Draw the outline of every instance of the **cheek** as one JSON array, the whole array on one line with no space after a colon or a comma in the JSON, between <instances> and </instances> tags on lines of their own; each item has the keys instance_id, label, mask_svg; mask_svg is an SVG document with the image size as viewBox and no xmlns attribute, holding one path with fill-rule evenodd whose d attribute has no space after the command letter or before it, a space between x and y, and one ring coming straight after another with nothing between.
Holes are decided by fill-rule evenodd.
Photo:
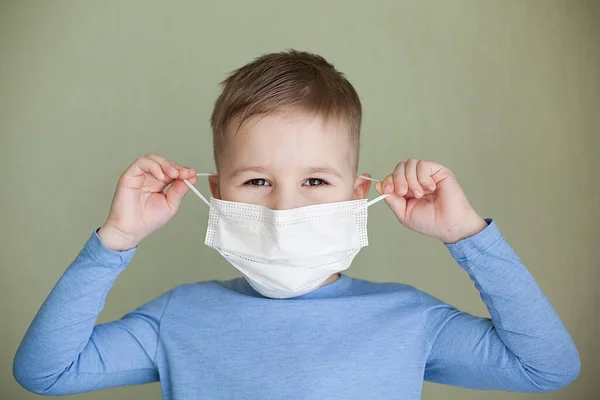
<instances>
[{"instance_id":1,"label":"cheek","mask_svg":"<svg viewBox=\"0 0 600 400\"><path fill-rule=\"evenodd\" d=\"M353 189L350 185L349 187L343 186L345 187L327 187L316 189L310 189L306 190L306 194L315 204L322 203L331 203L336 202L349 201L354 199Z\"/></svg>"},{"instance_id":2,"label":"cheek","mask_svg":"<svg viewBox=\"0 0 600 400\"><path fill-rule=\"evenodd\" d=\"M269 192L268 188L255 188L246 186L226 185L221 188L221 200L261 205L265 205L263 200L268 196Z\"/></svg>"},{"instance_id":3,"label":"cheek","mask_svg":"<svg viewBox=\"0 0 600 400\"><path fill-rule=\"evenodd\" d=\"M245 198L247 197L242 194L240 190L235 190L235 188L227 187L222 187L221 190L221 199L227 201L242 202L246 202Z\"/></svg>"},{"instance_id":4,"label":"cheek","mask_svg":"<svg viewBox=\"0 0 600 400\"><path fill-rule=\"evenodd\" d=\"M344 200L345 200L349 201L357 199L355 197L354 187L349 187L348 189Z\"/></svg>"}]
</instances>

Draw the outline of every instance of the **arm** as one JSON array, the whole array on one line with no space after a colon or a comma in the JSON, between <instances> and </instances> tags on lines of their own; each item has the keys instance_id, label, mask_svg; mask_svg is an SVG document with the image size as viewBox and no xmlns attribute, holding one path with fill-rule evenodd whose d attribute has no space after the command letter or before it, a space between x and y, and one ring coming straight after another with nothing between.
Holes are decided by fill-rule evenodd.
<instances>
[{"instance_id":1,"label":"arm","mask_svg":"<svg viewBox=\"0 0 600 400\"><path fill-rule=\"evenodd\" d=\"M28 390L38 393L55 395L82 392L117 386L138 384L158 380L158 375L154 362L158 342L160 323L170 295L164 295L118 321L95 326L98 315L104 305L105 298L114 281L129 262L138 244L146 237L166 224L177 212L183 198L189 189L183 180L188 178L193 185L197 180L195 171L168 160L153 152L134 161L122 174L117 185L107 220L100 230L94 233L78 256L59 281L35 317L18 350L14 360L13 373L17 381Z\"/></svg>"},{"instance_id":2,"label":"arm","mask_svg":"<svg viewBox=\"0 0 600 400\"><path fill-rule=\"evenodd\" d=\"M122 252L110 251L103 244L95 231L78 256L58 282L42 306L28 330L16 354L13 367L13 373L17 381L26 389L39 394L54 395L72 394L118 386L138 384L155 381L159 378L153 361L158 341L160 320L168 302L168 295L163 295L117 321L95 326L98 315L103 308L106 296L116 278L131 260L135 249Z\"/></svg>"},{"instance_id":3,"label":"arm","mask_svg":"<svg viewBox=\"0 0 600 400\"><path fill-rule=\"evenodd\" d=\"M424 297L428 311L426 326L431 346L424 378L435 382L478 389L521 391L550 391L560 389L574 380L579 373L580 361L578 352L564 325L548 300L518 257L505 241L493 221L489 226L474 236L446 246L463 269L469 273L490 313L491 319L477 318L457 310L430 297Z\"/></svg>"}]
</instances>

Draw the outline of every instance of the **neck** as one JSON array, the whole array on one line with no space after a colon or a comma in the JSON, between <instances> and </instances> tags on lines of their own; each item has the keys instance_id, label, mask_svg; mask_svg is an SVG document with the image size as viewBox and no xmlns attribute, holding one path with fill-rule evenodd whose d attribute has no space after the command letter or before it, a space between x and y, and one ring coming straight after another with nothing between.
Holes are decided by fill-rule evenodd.
<instances>
[{"instance_id":1,"label":"neck","mask_svg":"<svg viewBox=\"0 0 600 400\"><path fill-rule=\"evenodd\" d=\"M320 286L325 286L334 282L340 278L340 274L338 273L332 275Z\"/></svg>"}]
</instances>

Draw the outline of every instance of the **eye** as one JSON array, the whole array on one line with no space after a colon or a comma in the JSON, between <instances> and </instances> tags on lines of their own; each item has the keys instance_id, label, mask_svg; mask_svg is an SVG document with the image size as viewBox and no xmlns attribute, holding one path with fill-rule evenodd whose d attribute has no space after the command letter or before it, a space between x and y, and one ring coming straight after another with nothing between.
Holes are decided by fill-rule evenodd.
<instances>
[{"instance_id":1,"label":"eye","mask_svg":"<svg viewBox=\"0 0 600 400\"><path fill-rule=\"evenodd\" d=\"M245 182L246 185L253 186L270 186L270 184L266 179L262 179L258 178L259 179L252 179L248 181Z\"/></svg>"},{"instance_id":2,"label":"eye","mask_svg":"<svg viewBox=\"0 0 600 400\"><path fill-rule=\"evenodd\" d=\"M324 180L316 178L309 178L304 182L303 186L313 186L311 187L322 186L327 185L327 184Z\"/></svg>"}]
</instances>

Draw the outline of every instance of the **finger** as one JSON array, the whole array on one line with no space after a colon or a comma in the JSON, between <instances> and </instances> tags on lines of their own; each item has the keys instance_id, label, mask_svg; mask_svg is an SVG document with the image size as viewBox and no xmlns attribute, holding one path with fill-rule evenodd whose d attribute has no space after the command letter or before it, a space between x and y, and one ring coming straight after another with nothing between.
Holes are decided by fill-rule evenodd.
<instances>
[{"instance_id":1,"label":"finger","mask_svg":"<svg viewBox=\"0 0 600 400\"><path fill-rule=\"evenodd\" d=\"M406 213L407 199L403 196L392 194L385 199L385 201L401 223L405 226L406 218Z\"/></svg>"},{"instance_id":2,"label":"finger","mask_svg":"<svg viewBox=\"0 0 600 400\"><path fill-rule=\"evenodd\" d=\"M166 199L170 207L173 212L177 212L182 201L184 197L189 190L189 188L183 180L176 180L167 190L165 194ZM197 179L195 176L191 178L190 177L189 182L193 185L197 183Z\"/></svg>"},{"instance_id":3,"label":"finger","mask_svg":"<svg viewBox=\"0 0 600 400\"><path fill-rule=\"evenodd\" d=\"M432 163L422 160L420 160L417 165L416 171L418 180L421 185L427 189L432 192L435 190L436 186L435 180L433 178L434 171L432 167Z\"/></svg>"},{"instance_id":4,"label":"finger","mask_svg":"<svg viewBox=\"0 0 600 400\"><path fill-rule=\"evenodd\" d=\"M169 162L177 168L179 173L178 179L189 179L193 174L195 177L195 171L191 168L182 165L176 162L169 160Z\"/></svg>"},{"instance_id":5,"label":"finger","mask_svg":"<svg viewBox=\"0 0 600 400\"><path fill-rule=\"evenodd\" d=\"M195 179L196 175L196 171L194 169L187 167L181 167L179 177L179 179L186 179L190 180L194 177Z\"/></svg>"},{"instance_id":6,"label":"finger","mask_svg":"<svg viewBox=\"0 0 600 400\"><path fill-rule=\"evenodd\" d=\"M401 162L397 164L397 165L393 173L393 179L395 192L400 196L405 196L408 190L408 185L405 174L405 162Z\"/></svg>"},{"instance_id":7,"label":"finger","mask_svg":"<svg viewBox=\"0 0 600 400\"><path fill-rule=\"evenodd\" d=\"M410 158L412 159L407 160L405 167L405 176L408 183L408 187L410 191L411 191L415 198L421 198L424 194L424 190L418 180L417 175L417 169L418 159Z\"/></svg>"},{"instance_id":8,"label":"finger","mask_svg":"<svg viewBox=\"0 0 600 400\"><path fill-rule=\"evenodd\" d=\"M165 175L160 165L155 161L149 158L145 157L141 157L132 164L124 174L126 176L131 176L136 177L143 174L149 174L157 180L163 182L168 179Z\"/></svg>"},{"instance_id":9,"label":"finger","mask_svg":"<svg viewBox=\"0 0 600 400\"><path fill-rule=\"evenodd\" d=\"M442 165L438 163L431 161L424 161L428 167L430 171L430 175L437 187L443 181L449 177L454 175L449 169Z\"/></svg>"},{"instance_id":10,"label":"finger","mask_svg":"<svg viewBox=\"0 0 600 400\"><path fill-rule=\"evenodd\" d=\"M375 183L374 187L377 192L381 194L383 194L383 181L379 181Z\"/></svg>"},{"instance_id":11,"label":"finger","mask_svg":"<svg viewBox=\"0 0 600 400\"><path fill-rule=\"evenodd\" d=\"M196 171L190 167L184 166L178 163L171 160L168 160L169 163L177 168L178 172L178 176L175 178L180 179L188 179L188 180L195 176L196 176Z\"/></svg>"},{"instance_id":12,"label":"finger","mask_svg":"<svg viewBox=\"0 0 600 400\"><path fill-rule=\"evenodd\" d=\"M146 155L146 157L158 163L161 167L164 173L168 176L173 179L177 179L179 176L179 169L176 164L155 153L150 153Z\"/></svg>"},{"instance_id":13,"label":"finger","mask_svg":"<svg viewBox=\"0 0 600 400\"><path fill-rule=\"evenodd\" d=\"M183 166L180 164L170 160L168 160L161 156L155 153L151 153L146 157L148 157L158 162L161 166L163 170L168 176L174 179L189 179L196 175L196 171L191 168Z\"/></svg>"},{"instance_id":14,"label":"finger","mask_svg":"<svg viewBox=\"0 0 600 400\"><path fill-rule=\"evenodd\" d=\"M394 189L393 184L392 175L387 175L381 182L377 182L375 186L376 189L379 193L384 194L386 193L389 194L393 193Z\"/></svg>"}]
</instances>

